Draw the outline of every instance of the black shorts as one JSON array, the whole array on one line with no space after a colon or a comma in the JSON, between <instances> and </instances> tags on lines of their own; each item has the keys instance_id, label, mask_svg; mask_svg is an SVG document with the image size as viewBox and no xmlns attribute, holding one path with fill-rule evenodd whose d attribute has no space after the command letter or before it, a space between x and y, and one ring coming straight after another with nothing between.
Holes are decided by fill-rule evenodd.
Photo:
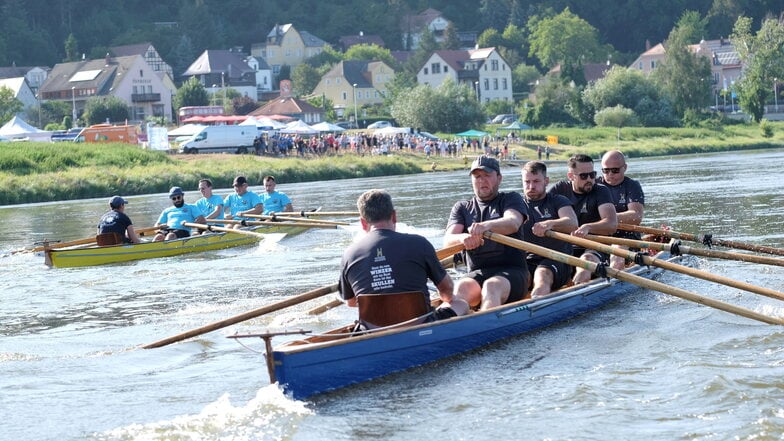
<instances>
[{"instance_id":1,"label":"black shorts","mask_svg":"<svg viewBox=\"0 0 784 441\"><path fill-rule=\"evenodd\" d=\"M510 284L510 291L509 296L505 303L510 303L516 301L521 300L527 292L528 280L528 272L519 267L490 267L471 271L464 276L475 280L481 285L488 279L494 276L501 276L506 278Z\"/></svg>"},{"instance_id":2,"label":"black shorts","mask_svg":"<svg viewBox=\"0 0 784 441\"><path fill-rule=\"evenodd\" d=\"M190 234L191 235L189 230L175 229L167 229L162 231L164 234L173 233L178 237L176 238L183 238L190 237Z\"/></svg>"},{"instance_id":3,"label":"black shorts","mask_svg":"<svg viewBox=\"0 0 784 441\"><path fill-rule=\"evenodd\" d=\"M595 256L599 261L599 262L607 264L609 261L609 255L598 251L575 246L573 249L573 255L578 258L585 254L591 254Z\"/></svg>"},{"instance_id":4,"label":"black shorts","mask_svg":"<svg viewBox=\"0 0 784 441\"><path fill-rule=\"evenodd\" d=\"M551 291L555 291L568 283L572 275L572 269L568 264L544 258L532 259L527 260L530 278L532 281L535 270L539 267L543 267L549 269L553 274L553 282L551 287Z\"/></svg>"}]
</instances>

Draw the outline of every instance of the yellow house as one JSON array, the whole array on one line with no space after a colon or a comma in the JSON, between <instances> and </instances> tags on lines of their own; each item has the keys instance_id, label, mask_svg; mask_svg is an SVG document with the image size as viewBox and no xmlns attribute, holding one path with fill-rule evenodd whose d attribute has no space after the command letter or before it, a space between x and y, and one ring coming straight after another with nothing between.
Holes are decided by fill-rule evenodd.
<instances>
[{"instance_id":1,"label":"yellow house","mask_svg":"<svg viewBox=\"0 0 784 441\"><path fill-rule=\"evenodd\" d=\"M281 66L287 65L293 68L303 63L305 59L321 53L327 45L325 41L305 31L297 31L292 24L275 25L263 43L256 43L251 46L251 55L263 58L272 69L273 75L279 75Z\"/></svg>"},{"instance_id":2,"label":"yellow house","mask_svg":"<svg viewBox=\"0 0 784 441\"><path fill-rule=\"evenodd\" d=\"M313 91L313 95L322 95L331 100L339 117L344 117L350 120L354 119L354 109L361 109L366 106L382 104L387 92L387 85L394 79L395 71L382 61L373 61L351 60L338 63L322 77L319 83Z\"/></svg>"}]
</instances>

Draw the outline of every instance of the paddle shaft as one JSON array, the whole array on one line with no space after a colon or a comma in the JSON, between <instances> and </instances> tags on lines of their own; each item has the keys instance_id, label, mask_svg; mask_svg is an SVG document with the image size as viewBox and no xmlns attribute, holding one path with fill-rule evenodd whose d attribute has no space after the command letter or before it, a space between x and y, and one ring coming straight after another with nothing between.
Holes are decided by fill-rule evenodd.
<instances>
[{"instance_id":1,"label":"paddle shaft","mask_svg":"<svg viewBox=\"0 0 784 441\"><path fill-rule=\"evenodd\" d=\"M290 226L310 228L320 228L337 229L338 226L334 224L323 223L314 221L315 222L300 222L296 221L290 222L254 221L248 221L229 219L207 219L207 223L226 224L235 224L255 226Z\"/></svg>"},{"instance_id":2,"label":"paddle shaft","mask_svg":"<svg viewBox=\"0 0 784 441\"><path fill-rule=\"evenodd\" d=\"M341 225L345 226L351 224L348 222L335 221L323 220L315 220L306 218L292 217L283 216L275 215L265 215L247 214L242 217L247 217L265 220L274 221L278 220L283 221L292 221L302 223L311 224L309 223L318 224Z\"/></svg>"},{"instance_id":3,"label":"paddle shaft","mask_svg":"<svg viewBox=\"0 0 784 441\"><path fill-rule=\"evenodd\" d=\"M649 256L628 250L599 243L592 240L585 239L550 230L546 232L547 236L577 245L585 248L589 248L595 250L608 254L612 254L633 261L639 256L643 264L662 268L699 278L705 280L736 288L780 300L784 300L784 293L714 274L666 261L653 258Z\"/></svg>"},{"instance_id":4,"label":"paddle shaft","mask_svg":"<svg viewBox=\"0 0 784 441\"><path fill-rule=\"evenodd\" d=\"M222 227L211 225L202 224L187 222L183 222L182 225L188 227L195 228L203 230L214 231L237 234L252 236L262 239L266 238L265 234L247 230L238 229Z\"/></svg>"},{"instance_id":5,"label":"paddle shaft","mask_svg":"<svg viewBox=\"0 0 784 441\"><path fill-rule=\"evenodd\" d=\"M654 290L721 310L765 323L771 324L784 325L784 320L764 315L748 309L732 305L685 290L611 268L605 267L606 273L611 277L645 288ZM555 261L565 263L572 266L583 268L592 272L597 273L598 264L584 260L527 242L490 232L485 232L484 237L500 243L545 257Z\"/></svg>"},{"instance_id":6,"label":"paddle shaft","mask_svg":"<svg viewBox=\"0 0 784 441\"><path fill-rule=\"evenodd\" d=\"M188 331L142 346L145 349L156 348L168 345L172 343L213 331L275 311L299 304L328 294L337 290L337 284L333 284L306 292L290 298L271 304L256 309Z\"/></svg>"},{"instance_id":7,"label":"paddle shaft","mask_svg":"<svg viewBox=\"0 0 784 441\"><path fill-rule=\"evenodd\" d=\"M43 251L46 249L53 249L67 247L75 245L93 244L96 240L94 235L94 237L75 240L66 242L54 243L49 243L48 245L36 247L29 250L18 250L13 253L22 252L36 252ZM143 236L147 233L154 232L160 229L162 227L148 227L135 230L139 236Z\"/></svg>"},{"instance_id":8,"label":"paddle shaft","mask_svg":"<svg viewBox=\"0 0 784 441\"><path fill-rule=\"evenodd\" d=\"M626 231L631 231L659 235L664 237L684 240L706 244L708 238L712 244L733 248L742 249L755 252L784 256L784 249L770 247L726 240L713 238L705 235L696 235L669 230L658 229L636 225L618 223L618 229Z\"/></svg>"},{"instance_id":9,"label":"paddle shaft","mask_svg":"<svg viewBox=\"0 0 784 441\"><path fill-rule=\"evenodd\" d=\"M677 248L680 253L698 256L717 258L778 266L784 266L784 259L781 258L739 253L709 249L699 248L695 248L680 244L677 244ZM610 236L600 236L588 234L587 238L594 241L607 244L613 244L625 246L632 248L658 250L673 251L673 244L669 244L622 238Z\"/></svg>"},{"instance_id":10,"label":"paddle shaft","mask_svg":"<svg viewBox=\"0 0 784 441\"><path fill-rule=\"evenodd\" d=\"M299 214L301 217L305 217L316 216L314 217L323 216L359 216L359 212L349 211L334 211L330 212L314 211L300 211ZM293 212L292 214L297 214L297 212ZM290 213L289 211L285 213Z\"/></svg>"},{"instance_id":11,"label":"paddle shaft","mask_svg":"<svg viewBox=\"0 0 784 441\"><path fill-rule=\"evenodd\" d=\"M463 250L464 248L462 244L457 244L452 246L436 250L436 255L442 265L444 266L448 264L448 260L455 254ZM343 304L343 301L339 299L333 299L331 301L313 308L307 311L307 314L312 315L317 315L327 311L328 310L334 308Z\"/></svg>"}]
</instances>

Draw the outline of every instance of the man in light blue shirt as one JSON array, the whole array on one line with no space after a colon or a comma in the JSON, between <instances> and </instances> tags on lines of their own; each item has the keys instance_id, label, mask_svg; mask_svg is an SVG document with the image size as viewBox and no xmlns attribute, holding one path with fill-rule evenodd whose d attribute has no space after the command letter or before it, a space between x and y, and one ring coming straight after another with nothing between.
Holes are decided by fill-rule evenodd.
<instances>
[{"instance_id":1,"label":"man in light blue shirt","mask_svg":"<svg viewBox=\"0 0 784 441\"><path fill-rule=\"evenodd\" d=\"M204 223L205 219L200 208L192 204L185 204L184 199L184 191L179 187L171 187L169 194L173 206L164 209L160 215L155 225L156 227L166 225L166 228L154 236L154 241L172 240L173 239L190 237L190 228L182 224L187 222L194 223Z\"/></svg>"},{"instance_id":2,"label":"man in light blue shirt","mask_svg":"<svg viewBox=\"0 0 784 441\"><path fill-rule=\"evenodd\" d=\"M224 200L224 206L229 209L229 214L224 217L227 219L242 220L254 220L245 216L250 214L254 214L258 215L262 214L264 206L261 199L257 193L248 191L248 183L245 176L237 176L234 180L233 185L235 192L226 196ZM235 224L233 228L241 228L242 224Z\"/></svg>"},{"instance_id":3,"label":"man in light blue shirt","mask_svg":"<svg viewBox=\"0 0 784 441\"><path fill-rule=\"evenodd\" d=\"M198 188L203 197L194 204L201 209L203 216L207 219L213 219L217 220L224 219L224 204L223 199L218 195L213 194L212 189L212 182L208 179L200 179Z\"/></svg>"},{"instance_id":4,"label":"man in light blue shirt","mask_svg":"<svg viewBox=\"0 0 784 441\"><path fill-rule=\"evenodd\" d=\"M284 212L293 212L291 201L285 193L275 191L276 183L274 176L267 175L263 179L263 184L265 188L265 192L260 194L264 209L262 214L267 215Z\"/></svg>"}]
</instances>

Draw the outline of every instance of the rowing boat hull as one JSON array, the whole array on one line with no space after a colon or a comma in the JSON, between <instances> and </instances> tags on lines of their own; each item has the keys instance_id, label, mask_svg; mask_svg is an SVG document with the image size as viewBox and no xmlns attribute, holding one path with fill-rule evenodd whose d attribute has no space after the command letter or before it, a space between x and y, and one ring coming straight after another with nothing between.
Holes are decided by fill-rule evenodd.
<instances>
[{"instance_id":1,"label":"rowing boat hull","mask_svg":"<svg viewBox=\"0 0 784 441\"><path fill-rule=\"evenodd\" d=\"M175 256L185 254L210 251L255 244L260 241L260 237L230 233L209 233L180 239L156 242L146 242L138 244L126 244L100 247L98 246L61 248L46 250L46 264L54 267L63 268L93 266L133 261L138 260ZM304 231L304 227L288 226L279 227L273 226L264 226L250 230L265 233L285 233L291 235Z\"/></svg>"},{"instance_id":2,"label":"rowing boat hull","mask_svg":"<svg viewBox=\"0 0 784 441\"><path fill-rule=\"evenodd\" d=\"M502 339L522 334L560 322L601 306L637 288L633 285L613 279L601 279L564 290L541 299L523 301L453 319L337 340L305 344L284 344L272 351L276 379L286 392L299 399L377 378L484 346ZM632 267L630 273L649 278L661 272L659 268Z\"/></svg>"}]
</instances>

